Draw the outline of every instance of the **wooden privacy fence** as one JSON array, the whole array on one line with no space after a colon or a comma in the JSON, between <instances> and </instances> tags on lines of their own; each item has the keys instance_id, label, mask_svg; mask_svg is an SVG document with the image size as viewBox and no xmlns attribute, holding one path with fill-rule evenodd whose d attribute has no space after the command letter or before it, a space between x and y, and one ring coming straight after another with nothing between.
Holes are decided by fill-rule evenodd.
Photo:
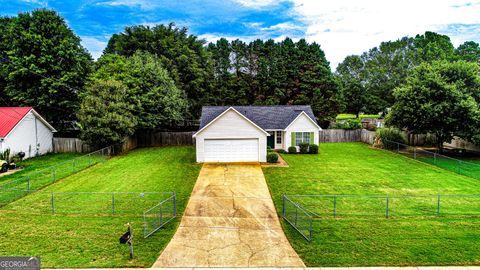
<instances>
[{"instance_id":1,"label":"wooden privacy fence","mask_svg":"<svg viewBox=\"0 0 480 270\"><path fill-rule=\"evenodd\" d=\"M369 131L365 129L346 130L344 129L324 129L319 132L319 137L320 143L324 143L328 142L332 143L339 142L362 142L370 144L373 144L374 139L375 135L375 131Z\"/></svg>"},{"instance_id":2,"label":"wooden privacy fence","mask_svg":"<svg viewBox=\"0 0 480 270\"><path fill-rule=\"evenodd\" d=\"M92 147L85 143L81 140L77 138L70 138L54 137L52 142L53 146L53 152L58 153L74 152L77 153L88 153L94 151L93 147Z\"/></svg>"},{"instance_id":3,"label":"wooden privacy fence","mask_svg":"<svg viewBox=\"0 0 480 270\"><path fill-rule=\"evenodd\" d=\"M136 134L138 146L143 147L153 146L172 145L193 145L194 143L193 135L196 131L178 132L158 131L150 130L145 131L140 131Z\"/></svg>"}]
</instances>

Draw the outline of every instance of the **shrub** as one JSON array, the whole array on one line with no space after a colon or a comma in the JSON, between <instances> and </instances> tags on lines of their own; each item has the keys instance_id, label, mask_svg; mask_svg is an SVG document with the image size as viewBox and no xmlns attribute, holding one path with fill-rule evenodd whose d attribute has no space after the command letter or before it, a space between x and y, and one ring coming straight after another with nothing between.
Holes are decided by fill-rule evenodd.
<instances>
[{"instance_id":1,"label":"shrub","mask_svg":"<svg viewBox=\"0 0 480 270\"><path fill-rule=\"evenodd\" d=\"M383 146L383 148L388 149L395 149L397 148L397 144L391 142L398 142L396 143L406 144L407 142L406 138L403 132L400 130L396 128L382 128L376 130L376 140L380 140Z\"/></svg>"},{"instance_id":2,"label":"shrub","mask_svg":"<svg viewBox=\"0 0 480 270\"><path fill-rule=\"evenodd\" d=\"M287 152L287 151L283 149L280 149L276 151L279 153L284 154L288 153Z\"/></svg>"},{"instance_id":3,"label":"shrub","mask_svg":"<svg viewBox=\"0 0 480 270\"><path fill-rule=\"evenodd\" d=\"M277 163L278 159L278 154L274 152L270 152L268 153L266 158L268 163Z\"/></svg>"},{"instance_id":4,"label":"shrub","mask_svg":"<svg viewBox=\"0 0 480 270\"><path fill-rule=\"evenodd\" d=\"M300 143L299 146L301 155L302 154L306 154L308 153L309 145L308 143Z\"/></svg>"},{"instance_id":5,"label":"shrub","mask_svg":"<svg viewBox=\"0 0 480 270\"><path fill-rule=\"evenodd\" d=\"M309 147L309 153L312 154L318 154L319 150L319 146L315 144L310 144Z\"/></svg>"},{"instance_id":6,"label":"shrub","mask_svg":"<svg viewBox=\"0 0 480 270\"><path fill-rule=\"evenodd\" d=\"M288 149L288 153L291 154L296 154L297 152L297 150L295 146L290 146Z\"/></svg>"},{"instance_id":7,"label":"shrub","mask_svg":"<svg viewBox=\"0 0 480 270\"><path fill-rule=\"evenodd\" d=\"M343 129L350 130L363 128L360 120L358 119L345 119L347 120L342 120L333 124L330 128L335 129Z\"/></svg>"},{"instance_id":8,"label":"shrub","mask_svg":"<svg viewBox=\"0 0 480 270\"><path fill-rule=\"evenodd\" d=\"M273 149L269 146L267 146L267 151L273 151Z\"/></svg>"}]
</instances>

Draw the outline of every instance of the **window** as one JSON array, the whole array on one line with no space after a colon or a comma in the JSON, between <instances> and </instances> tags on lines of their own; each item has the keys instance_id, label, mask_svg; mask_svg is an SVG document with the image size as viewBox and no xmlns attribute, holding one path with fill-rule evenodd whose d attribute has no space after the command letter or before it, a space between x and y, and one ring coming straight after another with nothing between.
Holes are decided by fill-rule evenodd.
<instances>
[{"instance_id":1,"label":"window","mask_svg":"<svg viewBox=\"0 0 480 270\"><path fill-rule=\"evenodd\" d=\"M276 142L277 144L281 144L282 142L282 132L280 131L276 131Z\"/></svg>"},{"instance_id":2,"label":"window","mask_svg":"<svg viewBox=\"0 0 480 270\"><path fill-rule=\"evenodd\" d=\"M295 132L295 146L297 146L301 144L302 143L310 143L310 132Z\"/></svg>"}]
</instances>

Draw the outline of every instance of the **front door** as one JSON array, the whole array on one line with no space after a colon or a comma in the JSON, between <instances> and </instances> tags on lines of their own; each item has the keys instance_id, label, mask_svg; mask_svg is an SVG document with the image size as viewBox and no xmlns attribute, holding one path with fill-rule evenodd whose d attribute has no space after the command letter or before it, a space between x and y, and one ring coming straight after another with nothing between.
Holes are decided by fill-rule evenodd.
<instances>
[{"instance_id":1,"label":"front door","mask_svg":"<svg viewBox=\"0 0 480 270\"><path fill-rule=\"evenodd\" d=\"M267 146L271 148L272 149L276 148L275 147L275 138L274 133L273 131L269 131L270 136L267 137Z\"/></svg>"}]
</instances>

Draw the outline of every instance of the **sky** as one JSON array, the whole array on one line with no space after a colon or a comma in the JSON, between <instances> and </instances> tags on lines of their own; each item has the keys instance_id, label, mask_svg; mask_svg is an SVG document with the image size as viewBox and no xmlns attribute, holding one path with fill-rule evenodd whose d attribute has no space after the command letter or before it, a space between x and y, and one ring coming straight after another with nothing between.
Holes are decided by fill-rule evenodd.
<instances>
[{"instance_id":1,"label":"sky","mask_svg":"<svg viewBox=\"0 0 480 270\"><path fill-rule=\"evenodd\" d=\"M122 32L125 26L144 24L149 26L174 22L177 26L189 28L190 32L209 42L213 42L222 37L232 40L239 39L246 41L271 38L278 41L288 37L297 40L303 38L310 42L316 42L321 45L333 70L347 55L358 54L378 45L382 42L432 31L450 36L455 47L470 39L480 44L480 0L276 0L136 0L87 0L81 1L65 0L61 1L45 0L0 0L0 15L8 16L42 7L56 10L63 16L68 24L82 40L82 44L95 59L99 57L112 34Z\"/></svg>"}]
</instances>

